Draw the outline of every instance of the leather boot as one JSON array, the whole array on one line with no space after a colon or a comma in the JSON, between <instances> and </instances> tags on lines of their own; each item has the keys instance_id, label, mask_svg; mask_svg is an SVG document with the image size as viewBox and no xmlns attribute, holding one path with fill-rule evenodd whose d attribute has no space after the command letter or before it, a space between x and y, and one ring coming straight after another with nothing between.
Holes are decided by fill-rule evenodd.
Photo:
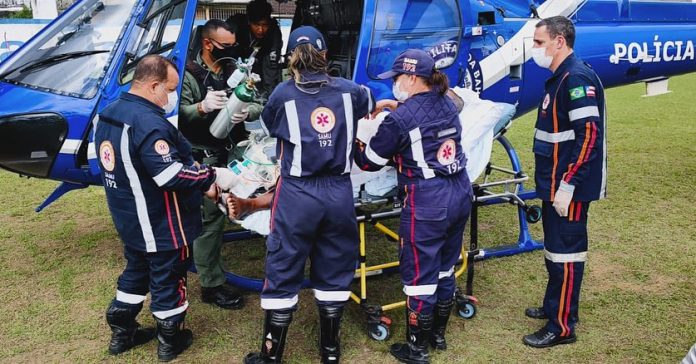
<instances>
[{"instance_id":1,"label":"leather boot","mask_svg":"<svg viewBox=\"0 0 696 364\"><path fill-rule=\"evenodd\" d=\"M287 309L283 310L265 310L265 319L261 349L260 352L248 353L244 360L245 364L281 363L287 334L289 326L292 320L293 309Z\"/></svg>"},{"instance_id":2,"label":"leather boot","mask_svg":"<svg viewBox=\"0 0 696 364\"><path fill-rule=\"evenodd\" d=\"M155 330L151 328L141 329L139 324L135 319L142 308L142 303L137 305L127 304L123 304L117 305L113 300L106 313L106 320L111 329L112 334L108 349L111 355L117 355L124 352L136 346L146 343L155 337Z\"/></svg>"},{"instance_id":3,"label":"leather boot","mask_svg":"<svg viewBox=\"0 0 696 364\"><path fill-rule=\"evenodd\" d=\"M447 350L447 345L445 335L447 324L451 314L452 309L454 305L454 299L448 299L450 300L438 301L435 308L435 313L433 326L433 330L430 343L433 348L439 350Z\"/></svg>"},{"instance_id":4,"label":"leather boot","mask_svg":"<svg viewBox=\"0 0 696 364\"><path fill-rule=\"evenodd\" d=\"M319 334L319 345L321 356L321 362L324 364L330 364L339 363L340 353L340 325L343 312L343 307L329 306L319 306L320 327Z\"/></svg>"},{"instance_id":5,"label":"leather boot","mask_svg":"<svg viewBox=\"0 0 696 364\"><path fill-rule=\"evenodd\" d=\"M157 335L159 343L158 348L158 357L160 361L167 362L175 359L180 354L192 345L193 337L191 330L183 328L183 321L180 322L154 317L157 324Z\"/></svg>"},{"instance_id":6,"label":"leather boot","mask_svg":"<svg viewBox=\"0 0 696 364\"><path fill-rule=\"evenodd\" d=\"M429 314L418 313L407 308L407 342L394 344L390 347L390 352L395 358L401 362L409 364L426 364L430 363L429 358L428 347L432 331L433 315Z\"/></svg>"}]
</instances>

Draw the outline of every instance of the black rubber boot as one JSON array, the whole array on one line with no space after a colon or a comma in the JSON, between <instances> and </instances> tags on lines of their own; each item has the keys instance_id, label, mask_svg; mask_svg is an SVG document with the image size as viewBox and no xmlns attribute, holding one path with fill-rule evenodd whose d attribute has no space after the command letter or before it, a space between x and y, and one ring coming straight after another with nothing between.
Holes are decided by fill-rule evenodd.
<instances>
[{"instance_id":1,"label":"black rubber boot","mask_svg":"<svg viewBox=\"0 0 696 364\"><path fill-rule=\"evenodd\" d=\"M112 334L108 349L110 354L117 355L127 351L136 346L146 343L155 337L155 330L151 328L145 329L141 329L139 324L135 319L142 308L142 303L137 305L127 304L117 305L113 300L106 312L106 320L111 329Z\"/></svg>"},{"instance_id":2,"label":"black rubber boot","mask_svg":"<svg viewBox=\"0 0 696 364\"><path fill-rule=\"evenodd\" d=\"M430 363L429 358L428 347L432 331L433 319L433 314L421 314L407 309L407 342L394 344L390 347L390 352L395 358L401 362L409 364L425 364Z\"/></svg>"},{"instance_id":3,"label":"black rubber boot","mask_svg":"<svg viewBox=\"0 0 696 364\"><path fill-rule=\"evenodd\" d=\"M339 363L340 353L340 325L343 312L343 307L329 306L319 306L320 327L319 334L319 345L321 357L321 362L324 364L330 364Z\"/></svg>"},{"instance_id":4,"label":"black rubber boot","mask_svg":"<svg viewBox=\"0 0 696 364\"><path fill-rule=\"evenodd\" d=\"M454 299L448 299L450 300L438 301L435 308L435 312L432 335L431 338L430 343L433 348L439 350L447 350L447 345L445 335L447 324L451 314L452 309L454 305Z\"/></svg>"},{"instance_id":5,"label":"black rubber boot","mask_svg":"<svg viewBox=\"0 0 696 364\"><path fill-rule=\"evenodd\" d=\"M265 310L265 319L261 349L261 351L247 354L244 360L244 364L281 363L287 334L289 326L292 320L293 309L288 309L284 310Z\"/></svg>"},{"instance_id":6,"label":"black rubber boot","mask_svg":"<svg viewBox=\"0 0 696 364\"><path fill-rule=\"evenodd\" d=\"M157 335L159 343L158 348L158 359L163 362L167 362L175 359L180 354L192 345L193 337L191 330L183 328L183 321L176 321L164 319L154 318L157 323Z\"/></svg>"}]
</instances>

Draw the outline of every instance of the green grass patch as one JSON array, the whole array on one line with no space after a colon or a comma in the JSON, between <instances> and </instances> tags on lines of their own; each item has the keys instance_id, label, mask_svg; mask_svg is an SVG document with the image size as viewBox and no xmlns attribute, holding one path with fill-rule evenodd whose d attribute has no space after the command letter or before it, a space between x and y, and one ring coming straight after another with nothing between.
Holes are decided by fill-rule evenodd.
<instances>
[{"instance_id":1,"label":"green grass patch","mask_svg":"<svg viewBox=\"0 0 696 364\"><path fill-rule=\"evenodd\" d=\"M448 333L449 350L433 355L433 363L470 362L554 362L571 360L575 362L678 362L696 340L696 232L692 192L696 174L696 127L693 122L696 74L671 78L672 93L650 98L639 97L645 92L642 83L608 90L609 199L593 204L590 214L590 254L582 290L577 344L540 351L523 346L520 337L539 328L542 323L524 317L523 308L540 303L547 277L540 252L476 263L475 293L481 301L476 318L466 321L453 316ZM104 321L104 311L115 292L115 282L124 264L121 244L113 227L101 188L73 191L37 215L33 210L58 184L53 181L21 178L5 171L0 176L0 253L0 341L0 361L17 362L154 362L156 343L149 343L115 359L105 352L110 333ZM200 303L197 277L191 274L189 288L191 306L186 324L194 330L194 345L181 359L185 362L239 362L247 352L258 349L263 316L256 293L247 293L247 306L239 311L225 311ZM379 343L366 338L363 311L353 303L348 304L342 327L344 362L389 362L388 345L405 337L402 309L388 312L394 322L391 340ZM299 308L288 337L287 363L319 362L316 346L317 315L311 291L301 293ZM516 211L508 206L494 206L480 210L480 245L487 247L516 242L518 232ZM223 252L228 266L238 273L258 277L263 276L264 239L227 244ZM527 173L533 175L532 141L534 116L529 114L518 119L507 136L515 146ZM368 299L375 303L388 303L403 299L397 275L369 278ZM397 259L397 245L369 228L368 263L376 264ZM495 146L493 160L504 167L508 162L501 147ZM146 309L139 318L143 325L154 325ZM530 227L533 237L542 238L539 224ZM387 221L387 225L396 229L397 221Z\"/></svg>"}]
</instances>

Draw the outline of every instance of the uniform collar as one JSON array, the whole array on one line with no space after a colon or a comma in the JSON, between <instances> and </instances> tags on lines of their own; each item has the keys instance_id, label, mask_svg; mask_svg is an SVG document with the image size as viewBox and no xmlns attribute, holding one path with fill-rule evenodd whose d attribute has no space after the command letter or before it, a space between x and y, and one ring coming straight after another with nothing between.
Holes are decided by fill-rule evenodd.
<instances>
[{"instance_id":1,"label":"uniform collar","mask_svg":"<svg viewBox=\"0 0 696 364\"><path fill-rule=\"evenodd\" d=\"M216 73L210 69L207 65L203 60L201 55L201 51L199 51L196 56L196 58L195 62L201 66L204 70L209 72L211 76L215 78L216 79L220 79L224 70L224 65L221 64L220 71L219 73Z\"/></svg>"},{"instance_id":2,"label":"uniform collar","mask_svg":"<svg viewBox=\"0 0 696 364\"><path fill-rule=\"evenodd\" d=\"M576 58L574 52L570 54L569 54L559 66L553 74L547 81L547 83L552 81L559 77L561 77L566 71L569 66L574 62Z\"/></svg>"},{"instance_id":3,"label":"uniform collar","mask_svg":"<svg viewBox=\"0 0 696 364\"><path fill-rule=\"evenodd\" d=\"M163 116L165 113L163 108L140 96L126 92L121 92L120 99L141 104L142 105L155 111Z\"/></svg>"},{"instance_id":4,"label":"uniform collar","mask_svg":"<svg viewBox=\"0 0 696 364\"><path fill-rule=\"evenodd\" d=\"M329 81L331 77L326 74L327 73L317 72L316 73L305 71L300 71L300 73L302 81L311 83L316 82Z\"/></svg>"}]
</instances>

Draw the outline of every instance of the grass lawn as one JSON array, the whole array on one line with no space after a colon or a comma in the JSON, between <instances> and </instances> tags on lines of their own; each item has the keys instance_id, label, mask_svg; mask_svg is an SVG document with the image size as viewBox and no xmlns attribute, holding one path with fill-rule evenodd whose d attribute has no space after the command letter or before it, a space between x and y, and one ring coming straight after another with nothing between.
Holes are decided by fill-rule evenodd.
<instances>
[{"instance_id":1,"label":"grass lawn","mask_svg":"<svg viewBox=\"0 0 696 364\"><path fill-rule=\"evenodd\" d=\"M619 362L676 363L696 341L696 214L692 194L696 180L695 74L671 79L673 93L645 99L643 83L608 90L609 199L592 205L590 221L590 253L582 292L577 344L547 349L525 348L520 337L539 328L542 323L523 316L524 307L540 304L546 279L541 251L476 263L475 293L480 300L476 318L466 321L453 316L448 333L449 350L433 354L433 363L473 362ZM104 320L105 309L115 293L115 282L124 264L121 245L112 224L101 187L72 192L39 214L33 211L58 182L26 178L0 171L0 282L0 362L94 362L98 361L155 362L156 343L152 342L114 359L106 351L110 332ZM247 306L241 311L223 311L201 303L196 274L189 275L190 308L186 323L194 332L194 345L181 357L180 362L240 362L246 353L259 347L262 316L257 293L247 293ZM362 311L354 304L349 304L342 328L344 362L393 362L388 353L389 345L405 336L402 309L388 313L394 320L391 340L376 343L366 336ZM317 314L310 291L304 291L289 336L285 359L290 363L319 362L316 346ZM482 209L480 216L482 246L493 246L517 240L516 213L509 205ZM237 272L259 276L263 270L263 240L227 244L224 249L227 264ZM534 116L529 114L517 120L508 135L531 176L533 164L531 150ZM370 279L368 295L373 302L388 303L402 298L397 275ZM372 232L368 250L371 264L396 259L396 245ZM146 309L138 319L146 326L154 323ZM505 163L503 149L494 149L494 160ZM541 238L539 223L531 228L535 238Z\"/></svg>"}]
</instances>

